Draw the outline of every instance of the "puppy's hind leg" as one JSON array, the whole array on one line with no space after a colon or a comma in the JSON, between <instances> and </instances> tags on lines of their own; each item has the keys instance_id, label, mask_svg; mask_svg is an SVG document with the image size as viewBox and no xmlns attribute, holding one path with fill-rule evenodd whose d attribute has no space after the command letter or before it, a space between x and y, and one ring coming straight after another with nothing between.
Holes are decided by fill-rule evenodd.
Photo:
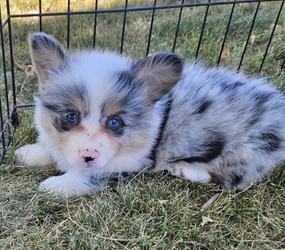
<instances>
[{"instance_id":1,"label":"puppy's hind leg","mask_svg":"<svg viewBox=\"0 0 285 250\"><path fill-rule=\"evenodd\" d=\"M172 175L185 179L189 180L193 182L207 183L211 182L211 175L209 174L207 170L209 166L207 164L203 163L199 163L189 164L189 163L182 161L178 161L180 162L170 163L168 165L164 165L164 169L169 171ZM159 169L158 167L156 170Z\"/></svg>"},{"instance_id":2,"label":"puppy's hind leg","mask_svg":"<svg viewBox=\"0 0 285 250\"><path fill-rule=\"evenodd\" d=\"M215 167L209 164L203 163L191 163L191 164L181 161L169 165L167 169L171 174L176 176L193 182L206 183L212 183L220 185L226 190L236 190L234 189L242 190L250 186L254 182L254 173L246 171L243 165L239 165L225 169L219 167ZM247 167L250 169L252 167Z\"/></svg>"},{"instance_id":3,"label":"puppy's hind leg","mask_svg":"<svg viewBox=\"0 0 285 250\"><path fill-rule=\"evenodd\" d=\"M47 165L52 163L52 158L44 145L38 142L39 143L32 144L28 144L16 149L14 153L19 163L20 163L26 166L30 167L42 165Z\"/></svg>"}]
</instances>

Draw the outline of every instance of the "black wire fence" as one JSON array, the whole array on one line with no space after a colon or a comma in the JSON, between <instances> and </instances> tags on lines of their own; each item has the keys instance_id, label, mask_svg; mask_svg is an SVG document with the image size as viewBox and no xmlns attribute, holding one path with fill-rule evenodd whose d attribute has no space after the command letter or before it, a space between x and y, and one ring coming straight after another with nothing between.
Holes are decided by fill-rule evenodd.
<instances>
[{"instance_id":1,"label":"black wire fence","mask_svg":"<svg viewBox=\"0 0 285 250\"><path fill-rule=\"evenodd\" d=\"M266 60L269 55L273 40L280 25L280 16L285 15L284 6L284 0L231 0L225 1L206 0L188 1L184 0L176 1L158 1L160 0L146 1L139 0L127 1L118 0L122 5L107 7L100 7L100 0L92 0L89 8L85 10L73 8L72 0L65 0L65 11L50 11L43 7L46 1L38 0L32 11L27 10L27 13L17 12L17 7L22 1L2 0L0 8L0 44L1 48L0 53L0 120L0 163L2 163L6 152L11 142L15 128L19 125L17 110L33 106L32 102L28 103L22 103L17 96L16 86L22 84L17 82L14 44L18 37L19 29L14 29L14 23L24 19L27 27L28 20L33 20L33 26L36 22L36 30L34 30L34 25L31 31L45 31L45 20L48 18L55 18L60 17L65 19L65 37L67 49L69 48L72 40L75 39L72 33L73 25L79 25L71 21L72 16L92 16L92 31L88 33L93 48L97 47L101 15L111 15L115 13L121 15L120 35L118 52L125 52L126 42L128 28L126 24L129 15L133 13L147 13L147 33L145 37L145 41L144 54L147 55L151 52L157 50L153 44L154 30L154 25L156 25L156 16L159 12L169 10L175 10L174 22L171 28L174 32L171 38L172 43L168 48L169 51L175 52L180 47L179 40L183 35L181 31L182 24L185 17L184 12L191 10L197 9L201 10L199 26L194 28L200 30L196 44L192 44L194 51L191 56L198 59L203 51L202 43L208 41L205 32L208 24L209 12L216 6L226 7L230 10L224 23L224 29L215 61L217 65L221 64L226 45L231 29L233 18L236 12L237 7L251 5L251 14L247 21L247 33L243 40L243 45L238 58L234 59L237 61L237 70L240 70L244 62L244 59L253 36L253 31L256 26L256 21L261 11L262 4L273 4L277 6L273 22L270 27L269 36L266 37L265 45L262 51L259 51L262 55L259 61L257 74L262 73ZM279 73L283 72L285 67L285 58L283 54L278 58L279 62ZM285 49L285 35L283 41ZM167 32L163 35L169 36ZM25 46L23 49L29 50Z\"/></svg>"}]
</instances>

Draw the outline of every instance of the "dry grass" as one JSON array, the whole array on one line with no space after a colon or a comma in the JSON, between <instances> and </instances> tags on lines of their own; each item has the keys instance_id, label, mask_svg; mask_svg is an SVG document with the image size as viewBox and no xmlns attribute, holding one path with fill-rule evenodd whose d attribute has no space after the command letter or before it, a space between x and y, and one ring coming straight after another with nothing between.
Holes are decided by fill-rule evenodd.
<instances>
[{"instance_id":1,"label":"dry grass","mask_svg":"<svg viewBox=\"0 0 285 250\"><path fill-rule=\"evenodd\" d=\"M4 164L0 168L0 249L173 249L285 249L285 177L284 168L276 171L262 183L249 188L243 192L229 194L212 185L195 184L175 178L163 173L157 175L139 176L129 183L114 183L102 191L84 197L64 199L49 196L36 191L39 182L51 175L59 173L52 167L22 168L16 164L13 154L14 147L35 141L36 135L32 122L32 109L20 109L21 126L17 130ZM258 70L280 3L262 4L244 61L242 69L249 74L255 74ZM256 4L236 5L236 7L221 64L236 68L238 64L252 19ZM215 64L228 20L231 6L211 6L200 50L200 59L209 65ZM124 47L124 52L140 59L145 55L152 11L127 13ZM205 7L183 10L176 50L178 54L192 58L196 51L204 15ZM172 50L179 9L157 11L153 28L150 52ZM284 71L279 77L281 63L285 55L285 16L283 11L262 73L272 79L273 83L284 89ZM121 42L123 13L98 14L96 46L116 50L120 50ZM26 66L30 64L27 43L27 33L39 29L39 18L38 17L12 19L14 58L18 65ZM70 43L71 48L92 48L94 15L71 16ZM36 78L19 67L15 71L17 97L18 103L30 103L36 87ZM43 30L66 42L67 34L67 17L43 17ZM38 10L38 0L22 1L11 1L11 14L33 12ZM43 1L42 10L51 12L66 11L66 1ZM98 9L124 7L124 1L101 1ZM74 10L94 8L89 1L73 1L70 9ZM203 209L203 205L215 194L221 195L210 207ZM145 3L151 5L153 0L128 1L134 6ZM10 82L11 73L8 65L7 75ZM5 45L8 52L8 41L5 35ZM174 3L165 0L157 3ZM0 73L1 91L3 76ZM1 73L3 67L0 61Z\"/></svg>"}]
</instances>

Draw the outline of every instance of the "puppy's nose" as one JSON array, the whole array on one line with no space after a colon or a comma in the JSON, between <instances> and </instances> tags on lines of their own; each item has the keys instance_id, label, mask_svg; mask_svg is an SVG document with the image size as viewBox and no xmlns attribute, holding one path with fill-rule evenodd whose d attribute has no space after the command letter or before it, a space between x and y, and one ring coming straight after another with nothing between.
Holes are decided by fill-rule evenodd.
<instances>
[{"instance_id":1,"label":"puppy's nose","mask_svg":"<svg viewBox=\"0 0 285 250\"><path fill-rule=\"evenodd\" d=\"M85 149L81 150L80 150L79 154L81 158L82 157L86 163L93 161L97 158L98 158L99 154L100 153L96 150Z\"/></svg>"}]
</instances>

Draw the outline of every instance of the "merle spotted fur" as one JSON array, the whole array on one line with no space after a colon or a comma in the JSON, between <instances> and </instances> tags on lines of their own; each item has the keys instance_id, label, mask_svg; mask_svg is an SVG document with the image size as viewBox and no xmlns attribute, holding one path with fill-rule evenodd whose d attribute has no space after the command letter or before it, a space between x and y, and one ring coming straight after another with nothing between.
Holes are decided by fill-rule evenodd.
<instances>
[{"instance_id":1,"label":"merle spotted fur","mask_svg":"<svg viewBox=\"0 0 285 250\"><path fill-rule=\"evenodd\" d=\"M158 146L156 150L156 165L155 170L167 169L176 175L195 180L195 173L198 177L198 181L211 181L222 185L228 189L238 188L242 189L257 181L261 180L268 172L282 163L285 157L285 102L284 95L275 88L267 83L262 79L246 77L242 74L227 70L219 67L208 69L197 63L185 63L181 79L171 91L172 99L171 109ZM194 170L187 177L187 168Z\"/></svg>"}]
</instances>

